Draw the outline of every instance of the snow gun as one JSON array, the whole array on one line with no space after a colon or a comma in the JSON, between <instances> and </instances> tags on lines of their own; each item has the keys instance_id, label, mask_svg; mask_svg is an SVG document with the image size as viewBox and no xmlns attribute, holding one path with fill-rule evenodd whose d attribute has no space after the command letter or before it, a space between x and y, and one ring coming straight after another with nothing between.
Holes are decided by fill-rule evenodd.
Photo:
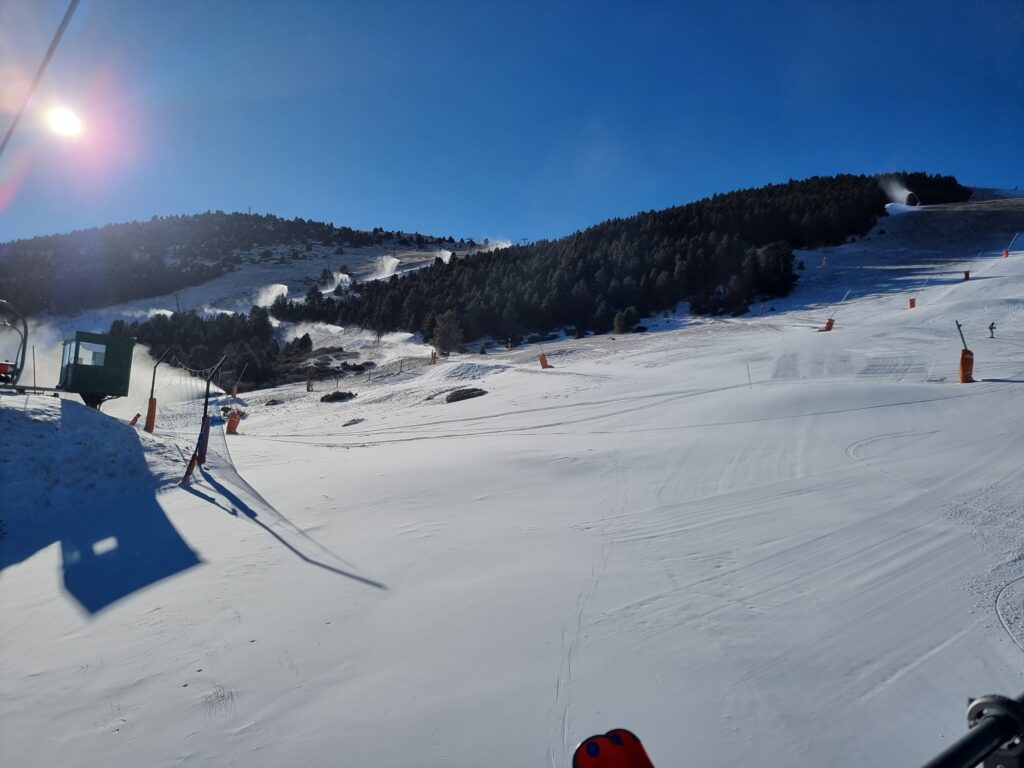
<instances>
[{"instance_id":1,"label":"snow gun","mask_svg":"<svg viewBox=\"0 0 1024 768\"><path fill-rule=\"evenodd\" d=\"M968 733L927 764L923 768L972 768L981 765L985 768L1024 768L1024 694L1014 699L998 695L986 695L968 701L967 711Z\"/></svg>"}]
</instances>

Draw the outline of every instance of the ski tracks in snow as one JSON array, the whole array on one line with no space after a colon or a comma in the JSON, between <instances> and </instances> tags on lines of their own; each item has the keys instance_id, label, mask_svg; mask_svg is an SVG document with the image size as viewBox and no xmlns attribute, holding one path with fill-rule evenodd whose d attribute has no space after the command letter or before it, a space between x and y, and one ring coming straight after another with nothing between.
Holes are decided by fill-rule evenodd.
<instances>
[{"instance_id":1,"label":"ski tracks in snow","mask_svg":"<svg viewBox=\"0 0 1024 768\"><path fill-rule=\"evenodd\" d=\"M996 597L996 613L1003 628L1017 647L1024 653L1024 644L1022 640L1024 636L1024 575L1006 584L1001 588Z\"/></svg>"},{"instance_id":2,"label":"ski tracks in snow","mask_svg":"<svg viewBox=\"0 0 1024 768\"><path fill-rule=\"evenodd\" d=\"M852 460L864 467L934 498L948 508L955 510L954 517L957 521L974 527L976 535L982 539L991 538L998 539L1004 547L1008 544L1011 550L1000 552L1004 557L1009 555L1008 564L1019 563L1021 558L1020 547L1024 540L1009 534L998 523L993 536L980 528L991 526L993 520L1016 520L1016 515L1006 513L1015 505L1006 503L999 496L1016 497L1012 490L1000 494L998 487L990 487L973 494L972 498L990 502L982 505L950 497L918 484L863 459L859 454L864 447L883 442L906 441L934 435L936 431L923 432L902 432L880 435L852 443L845 451ZM1003 584L996 594L993 607L1000 624L1013 643L1024 653L1024 576L1019 576ZM952 638L938 647L943 647L951 642Z\"/></svg>"},{"instance_id":3,"label":"ski tracks in snow","mask_svg":"<svg viewBox=\"0 0 1024 768\"><path fill-rule=\"evenodd\" d=\"M568 757L574 746L570 742L570 731L575 662L583 638L589 604L596 593L612 555L613 544L608 527L611 521L624 513L627 492L625 472L618 456L613 454L610 458L611 470L606 476L604 491L606 501L598 528L601 536L600 558L591 564L591 571L586 587L577 597L574 619L564 624L561 630L561 647L562 661L556 678L554 701L549 711L552 723L549 727L547 761L550 768L555 768L559 765L568 766Z\"/></svg>"}]
</instances>

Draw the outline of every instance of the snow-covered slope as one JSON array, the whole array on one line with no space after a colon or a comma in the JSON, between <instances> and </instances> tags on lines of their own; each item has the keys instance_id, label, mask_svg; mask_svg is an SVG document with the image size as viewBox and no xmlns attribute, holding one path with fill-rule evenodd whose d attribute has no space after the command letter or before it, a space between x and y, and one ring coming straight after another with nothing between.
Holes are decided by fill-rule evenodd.
<instances>
[{"instance_id":1,"label":"snow-covered slope","mask_svg":"<svg viewBox=\"0 0 1024 768\"><path fill-rule=\"evenodd\" d=\"M471 252L465 247L455 252L434 246L404 248L385 246L349 247L339 256L332 247L316 244L307 251L290 246L268 247L269 257L259 248L239 253L240 267L208 282L159 297L137 300L74 315L29 318L29 336L36 353L28 358L22 382L54 387L59 379L61 342L76 330L105 333L114 320L136 321L178 309L206 315L223 312L248 312L253 303L268 307L279 294L300 301L328 267L334 275L335 285L321 286L326 293L340 281L381 279L422 268L440 257L446 259ZM407 333L389 334L380 342L361 328L343 328L326 324L282 323L275 321L280 344L309 332L316 346L344 346L348 350L362 353L363 359L380 365L412 354L429 355L429 350ZM146 407L154 361L143 347L136 349L130 394L103 407L107 413L128 417ZM158 399L193 393L181 375L164 367L158 370L157 389ZM16 338L11 333L0 337L0 360L12 354ZM499 242L473 248L472 252L503 247L509 243Z\"/></svg>"},{"instance_id":2,"label":"snow-covered slope","mask_svg":"<svg viewBox=\"0 0 1024 768\"><path fill-rule=\"evenodd\" d=\"M1000 255L1024 216L1019 200L943 208L884 220L868 240L800 256L807 266L794 296L729 320L650 319L651 334L563 341L543 346L553 368L540 370L535 347L386 369L340 381L356 398L329 404L300 386L244 395L241 435L214 433L208 469L188 488L173 485L194 442L200 412L195 402L162 403L156 436L146 436L63 399L0 397L0 430L7 436L0 466L2 596L0 600L0 728L6 765L565 766L576 741L621 724L638 732L656 765L912 765L924 761L964 732L963 700L970 694L1021 689L1024 638L1021 514L1024 386L1024 251ZM956 319L963 323L979 383L958 384ZM444 394L466 385L484 388L483 397L447 404ZM835 331L817 332L831 314Z\"/></svg>"}]
</instances>

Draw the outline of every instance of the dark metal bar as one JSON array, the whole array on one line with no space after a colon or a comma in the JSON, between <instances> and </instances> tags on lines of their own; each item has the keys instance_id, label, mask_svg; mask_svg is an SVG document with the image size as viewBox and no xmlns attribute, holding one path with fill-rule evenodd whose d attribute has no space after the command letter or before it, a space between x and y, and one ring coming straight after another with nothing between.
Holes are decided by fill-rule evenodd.
<instances>
[{"instance_id":1,"label":"dark metal bar","mask_svg":"<svg viewBox=\"0 0 1024 768\"><path fill-rule=\"evenodd\" d=\"M201 430L196 452L198 459L198 464L201 466L205 465L208 445L211 420L208 412L208 408L210 387L213 377L217 374L226 358L226 353L211 371L206 381L206 387L204 401L204 409Z\"/></svg>"},{"instance_id":2,"label":"dark metal bar","mask_svg":"<svg viewBox=\"0 0 1024 768\"><path fill-rule=\"evenodd\" d=\"M967 715L969 731L939 755L924 765L923 768L975 768L983 763L1004 766L1008 768L1020 768L1022 764L1019 747L1012 746L1005 750L1001 748L1017 739L1024 738L1024 693L1015 699L994 695L978 697L969 701Z\"/></svg>"},{"instance_id":3,"label":"dark metal bar","mask_svg":"<svg viewBox=\"0 0 1024 768\"><path fill-rule=\"evenodd\" d=\"M208 407L210 387L213 378L217 373L226 359L226 353L210 371L210 373L206 380L206 386L204 402L204 420L208 415Z\"/></svg>"},{"instance_id":4,"label":"dark metal bar","mask_svg":"<svg viewBox=\"0 0 1024 768\"><path fill-rule=\"evenodd\" d=\"M959 321L955 321L961 339L965 350L968 349L962 330L962 327Z\"/></svg>"},{"instance_id":5,"label":"dark metal bar","mask_svg":"<svg viewBox=\"0 0 1024 768\"><path fill-rule=\"evenodd\" d=\"M80 0L71 0L59 27L53 38L32 82L23 104L14 117L0 145L0 156L6 147L29 104L40 81L78 5Z\"/></svg>"},{"instance_id":6,"label":"dark metal bar","mask_svg":"<svg viewBox=\"0 0 1024 768\"><path fill-rule=\"evenodd\" d=\"M156 373L158 365L162 362L169 352L170 348L169 346L156 362L153 367L153 371L152 378L150 398L152 399L154 397L155 389L155 381Z\"/></svg>"},{"instance_id":7,"label":"dark metal bar","mask_svg":"<svg viewBox=\"0 0 1024 768\"><path fill-rule=\"evenodd\" d=\"M922 768L973 768L981 763L985 757L991 754L1013 734L1005 733L1009 725L1003 718L987 717L941 754L926 764Z\"/></svg>"}]
</instances>

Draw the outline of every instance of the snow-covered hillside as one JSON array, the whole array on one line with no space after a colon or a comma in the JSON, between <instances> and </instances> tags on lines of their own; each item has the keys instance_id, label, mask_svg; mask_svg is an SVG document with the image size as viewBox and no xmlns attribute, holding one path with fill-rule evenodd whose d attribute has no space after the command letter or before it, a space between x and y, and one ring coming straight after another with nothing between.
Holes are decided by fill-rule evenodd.
<instances>
[{"instance_id":1,"label":"snow-covered hillside","mask_svg":"<svg viewBox=\"0 0 1024 768\"><path fill-rule=\"evenodd\" d=\"M543 347L552 368L540 370L537 346L386 369L339 382L355 399L327 404L301 386L220 399L247 412L236 437L215 430L207 469L185 488L175 484L194 443L200 410L194 400L163 401L153 437L66 399L0 396L0 515L7 529L0 541L0 731L5 765L567 766L573 745L590 734L623 725L639 733L656 765L915 765L963 733L965 697L986 692L1017 693L1024 681L1024 536L1021 532L1024 383L1024 242L1006 259L1001 251L1024 224L1024 200L997 200L922 210L883 220L867 240L798 256L806 265L794 295L732 319L651 318L651 333L560 341ZM975 355L976 384L958 384L959 320ZM487 390L481 397L448 404L445 394L467 385Z\"/></svg>"},{"instance_id":2,"label":"snow-covered hillside","mask_svg":"<svg viewBox=\"0 0 1024 768\"><path fill-rule=\"evenodd\" d=\"M491 251L509 246L508 241L489 241L486 246L456 246L454 251L437 246L407 247L388 245L345 248L345 254L338 255L332 247L312 243L308 252L291 246L268 247L269 257L259 248L234 254L240 261L239 268L203 284L158 297L137 300L68 316L43 316L29 319L30 339L36 355L28 357L21 382L54 387L59 379L61 342L76 330L106 333L114 320L134 321L147 319L158 313L171 314L177 309L207 316L218 313L248 312L253 305L269 306L279 294L301 302L311 286L316 285L329 294L340 283L386 279L428 266L438 257L446 261L481 251ZM325 324L273 322L280 345L309 332L316 347L343 347L350 352L358 353L363 361L382 366L413 355L429 356L429 349L409 333L390 333L380 340L362 328L346 328ZM150 390L153 360L143 347L136 349L129 397L105 405L105 412L129 418L145 406ZM182 376L163 367L158 371L157 390L159 399L193 393L195 388L182 381ZM325 267L332 272L333 282L324 286L318 281ZM13 346L0 346L0 361L13 353ZM13 333L9 339L0 336L0 344L15 343Z\"/></svg>"}]
</instances>

